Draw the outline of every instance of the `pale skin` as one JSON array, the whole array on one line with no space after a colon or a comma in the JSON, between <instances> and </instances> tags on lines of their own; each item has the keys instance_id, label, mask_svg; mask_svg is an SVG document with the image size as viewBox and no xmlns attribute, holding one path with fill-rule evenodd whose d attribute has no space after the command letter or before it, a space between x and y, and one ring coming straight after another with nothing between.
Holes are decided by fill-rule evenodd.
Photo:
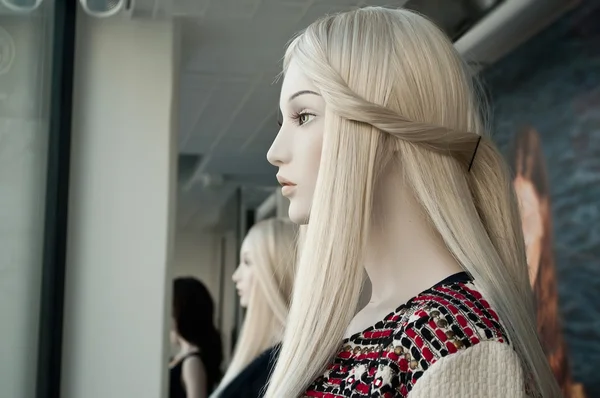
<instances>
[{"instance_id":1,"label":"pale skin","mask_svg":"<svg viewBox=\"0 0 600 398\"><path fill-rule=\"evenodd\" d=\"M206 377L206 371L202 362L199 357L193 356L184 360L182 367L182 382L187 398L207 398L206 391L207 382ZM191 353L199 351L197 346L191 344L178 335L176 331L171 330L171 338L172 342L178 345L180 349L171 362L169 367L172 367L179 363L185 356Z\"/></svg>"},{"instance_id":2,"label":"pale skin","mask_svg":"<svg viewBox=\"0 0 600 398\"><path fill-rule=\"evenodd\" d=\"M241 262L232 276L232 279L235 284L237 292L240 298L240 304L243 308L247 308L254 281L254 273L253 271L249 244L247 240L244 240L241 247Z\"/></svg>"},{"instance_id":3,"label":"pale skin","mask_svg":"<svg viewBox=\"0 0 600 398\"><path fill-rule=\"evenodd\" d=\"M371 297L369 302L353 319L346 332L346 336L362 331L373 325L409 299L449 276L462 270L437 234L422 215L420 208L404 185L398 163L391 162L380 177L374 192L374 208L373 221L366 251L364 266L371 284ZM306 225L310 216L310 207L319 170L324 130L324 117L326 105L317 88L293 61L287 70L281 90L280 107L283 117L282 125L267 155L269 162L278 168L278 179L283 186L281 193L290 200L289 216L293 222Z\"/></svg>"},{"instance_id":4,"label":"pale skin","mask_svg":"<svg viewBox=\"0 0 600 398\"><path fill-rule=\"evenodd\" d=\"M531 286L535 285L540 263L542 238L544 234L544 229L541 211L541 205L533 183L519 175L515 179L513 183L519 201L522 225L526 247L526 253L529 270Z\"/></svg>"}]
</instances>

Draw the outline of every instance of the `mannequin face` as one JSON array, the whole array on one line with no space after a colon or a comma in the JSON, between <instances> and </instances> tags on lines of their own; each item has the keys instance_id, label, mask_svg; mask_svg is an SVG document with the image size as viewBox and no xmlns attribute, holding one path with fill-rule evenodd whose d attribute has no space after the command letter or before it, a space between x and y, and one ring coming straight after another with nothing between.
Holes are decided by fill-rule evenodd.
<instances>
[{"instance_id":1,"label":"mannequin face","mask_svg":"<svg viewBox=\"0 0 600 398\"><path fill-rule=\"evenodd\" d=\"M240 305L245 308L247 308L249 300L254 284L254 266L251 261L250 254L250 246L246 238L242 243L241 254L241 262L232 277L233 282L235 283L237 292L240 298Z\"/></svg>"},{"instance_id":2,"label":"mannequin face","mask_svg":"<svg viewBox=\"0 0 600 398\"><path fill-rule=\"evenodd\" d=\"M525 241L527 261L529 270L531 286L535 284L540 264L542 245L542 239L544 233L540 199L532 182L518 174L513 183L517 196L519 202L522 226Z\"/></svg>"},{"instance_id":3,"label":"mannequin face","mask_svg":"<svg viewBox=\"0 0 600 398\"><path fill-rule=\"evenodd\" d=\"M277 175L278 180L282 186L282 194L290 200L289 216L292 221L298 224L306 224L308 220L320 163L324 126L325 102L312 82L302 73L297 64L292 61L286 73L282 86L280 101L280 107L283 117L281 127L267 155L268 161L279 169Z\"/></svg>"}]
</instances>

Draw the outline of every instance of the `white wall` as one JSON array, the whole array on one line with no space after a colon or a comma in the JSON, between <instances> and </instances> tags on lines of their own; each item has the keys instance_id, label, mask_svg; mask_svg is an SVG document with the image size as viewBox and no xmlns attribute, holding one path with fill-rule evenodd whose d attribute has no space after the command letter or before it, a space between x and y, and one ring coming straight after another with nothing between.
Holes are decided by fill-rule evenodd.
<instances>
[{"instance_id":1,"label":"white wall","mask_svg":"<svg viewBox=\"0 0 600 398\"><path fill-rule=\"evenodd\" d=\"M218 305L219 295L220 250L220 235L206 231L202 232L191 230L177 230L175 234L174 251L172 261L173 273L173 277L186 276L192 276L201 280L207 287L216 305Z\"/></svg>"},{"instance_id":2,"label":"white wall","mask_svg":"<svg viewBox=\"0 0 600 398\"><path fill-rule=\"evenodd\" d=\"M71 180L62 380L62 398L157 398L166 397L168 348L167 320L170 309L171 275L169 265L171 254L176 156L176 128L171 108L175 106L174 77L178 67L178 35L171 21L102 20L89 18L80 12L78 16Z\"/></svg>"},{"instance_id":3,"label":"white wall","mask_svg":"<svg viewBox=\"0 0 600 398\"><path fill-rule=\"evenodd\" d=\"M47 20L36 17L12 17L4 15L0 17L0 240L0 394L1 398L33 398L35 393L35 380L41 281L48 128L47 108L48 102L47 83L50 79L50 71L47 67L51 48L48 42L43 39L49 36Z\"/></svg>"}]
</instances>

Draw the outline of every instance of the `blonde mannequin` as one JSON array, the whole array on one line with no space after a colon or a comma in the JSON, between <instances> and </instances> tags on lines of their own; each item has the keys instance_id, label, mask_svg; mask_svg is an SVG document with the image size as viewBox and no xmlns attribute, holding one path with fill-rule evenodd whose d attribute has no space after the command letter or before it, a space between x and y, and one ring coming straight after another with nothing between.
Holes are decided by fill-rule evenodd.
<instances>
[{"instance_id":1,"label":"blonde mannequin","mask_svg":"<svg viewBox=\"0 0 600 398\"><path fill-rule=\"evenodd\" d=\"M254 385L264 374L265 382L270 369L266 369L270 356L276 356L273 347L280 342L287 317L291 292L294 280L294 264L295 256L294 243L297 233L297 227L287 219L271 218L254 224L241 245L241 263L232 278L240 296L240 303L247 311L242 329L238 340L233 358L221 383L215 393L210 397L247 397L254 396L253 387L238 378L241 372L260 356L264 361L254 365L256 373L249 378ZM257 388L262 390L263 384Z\"/></svg>"},{"instance_id":2,"label":"blonde mannequin","mask_svg":"<svg viewBox=\"0 0 600 398\"><path fill-rule=\"evenodd\" d=\"M308 225L300 257L292 304L280 355L265 397L270 398L312 396L359 397L488 397L561 396L536 335L534 310L518 209L504 160L486 135L470 76L448 38L425 18L408 11L371 7L322 18L291 42L286 53L280 105L283 116L282 126L267 156L277 168L283 194L290 199L289 215L293 222ZM365 269L371 283L371 301L356 313Z\"/></svg>"}]
</instances>

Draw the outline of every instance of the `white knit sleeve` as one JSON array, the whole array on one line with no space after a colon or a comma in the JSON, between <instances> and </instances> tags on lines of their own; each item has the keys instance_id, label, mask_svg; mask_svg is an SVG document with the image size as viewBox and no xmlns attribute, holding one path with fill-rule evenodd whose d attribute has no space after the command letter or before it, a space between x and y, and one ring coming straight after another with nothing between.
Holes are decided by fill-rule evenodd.
<instances>
[{"instance_id":1,"label":"white knit sleeve","mask_svg":"<svg viewBox=\"0 0 600 398\"><path fill-rule=\"evenodd\" d=\"M423 375L416 383L407 398L483 398L526 398L523 374L520 360L512 347L507 344L493 341L484 341L466 349L439 359L425 371Z\"/></svg>"}]
</instances>

